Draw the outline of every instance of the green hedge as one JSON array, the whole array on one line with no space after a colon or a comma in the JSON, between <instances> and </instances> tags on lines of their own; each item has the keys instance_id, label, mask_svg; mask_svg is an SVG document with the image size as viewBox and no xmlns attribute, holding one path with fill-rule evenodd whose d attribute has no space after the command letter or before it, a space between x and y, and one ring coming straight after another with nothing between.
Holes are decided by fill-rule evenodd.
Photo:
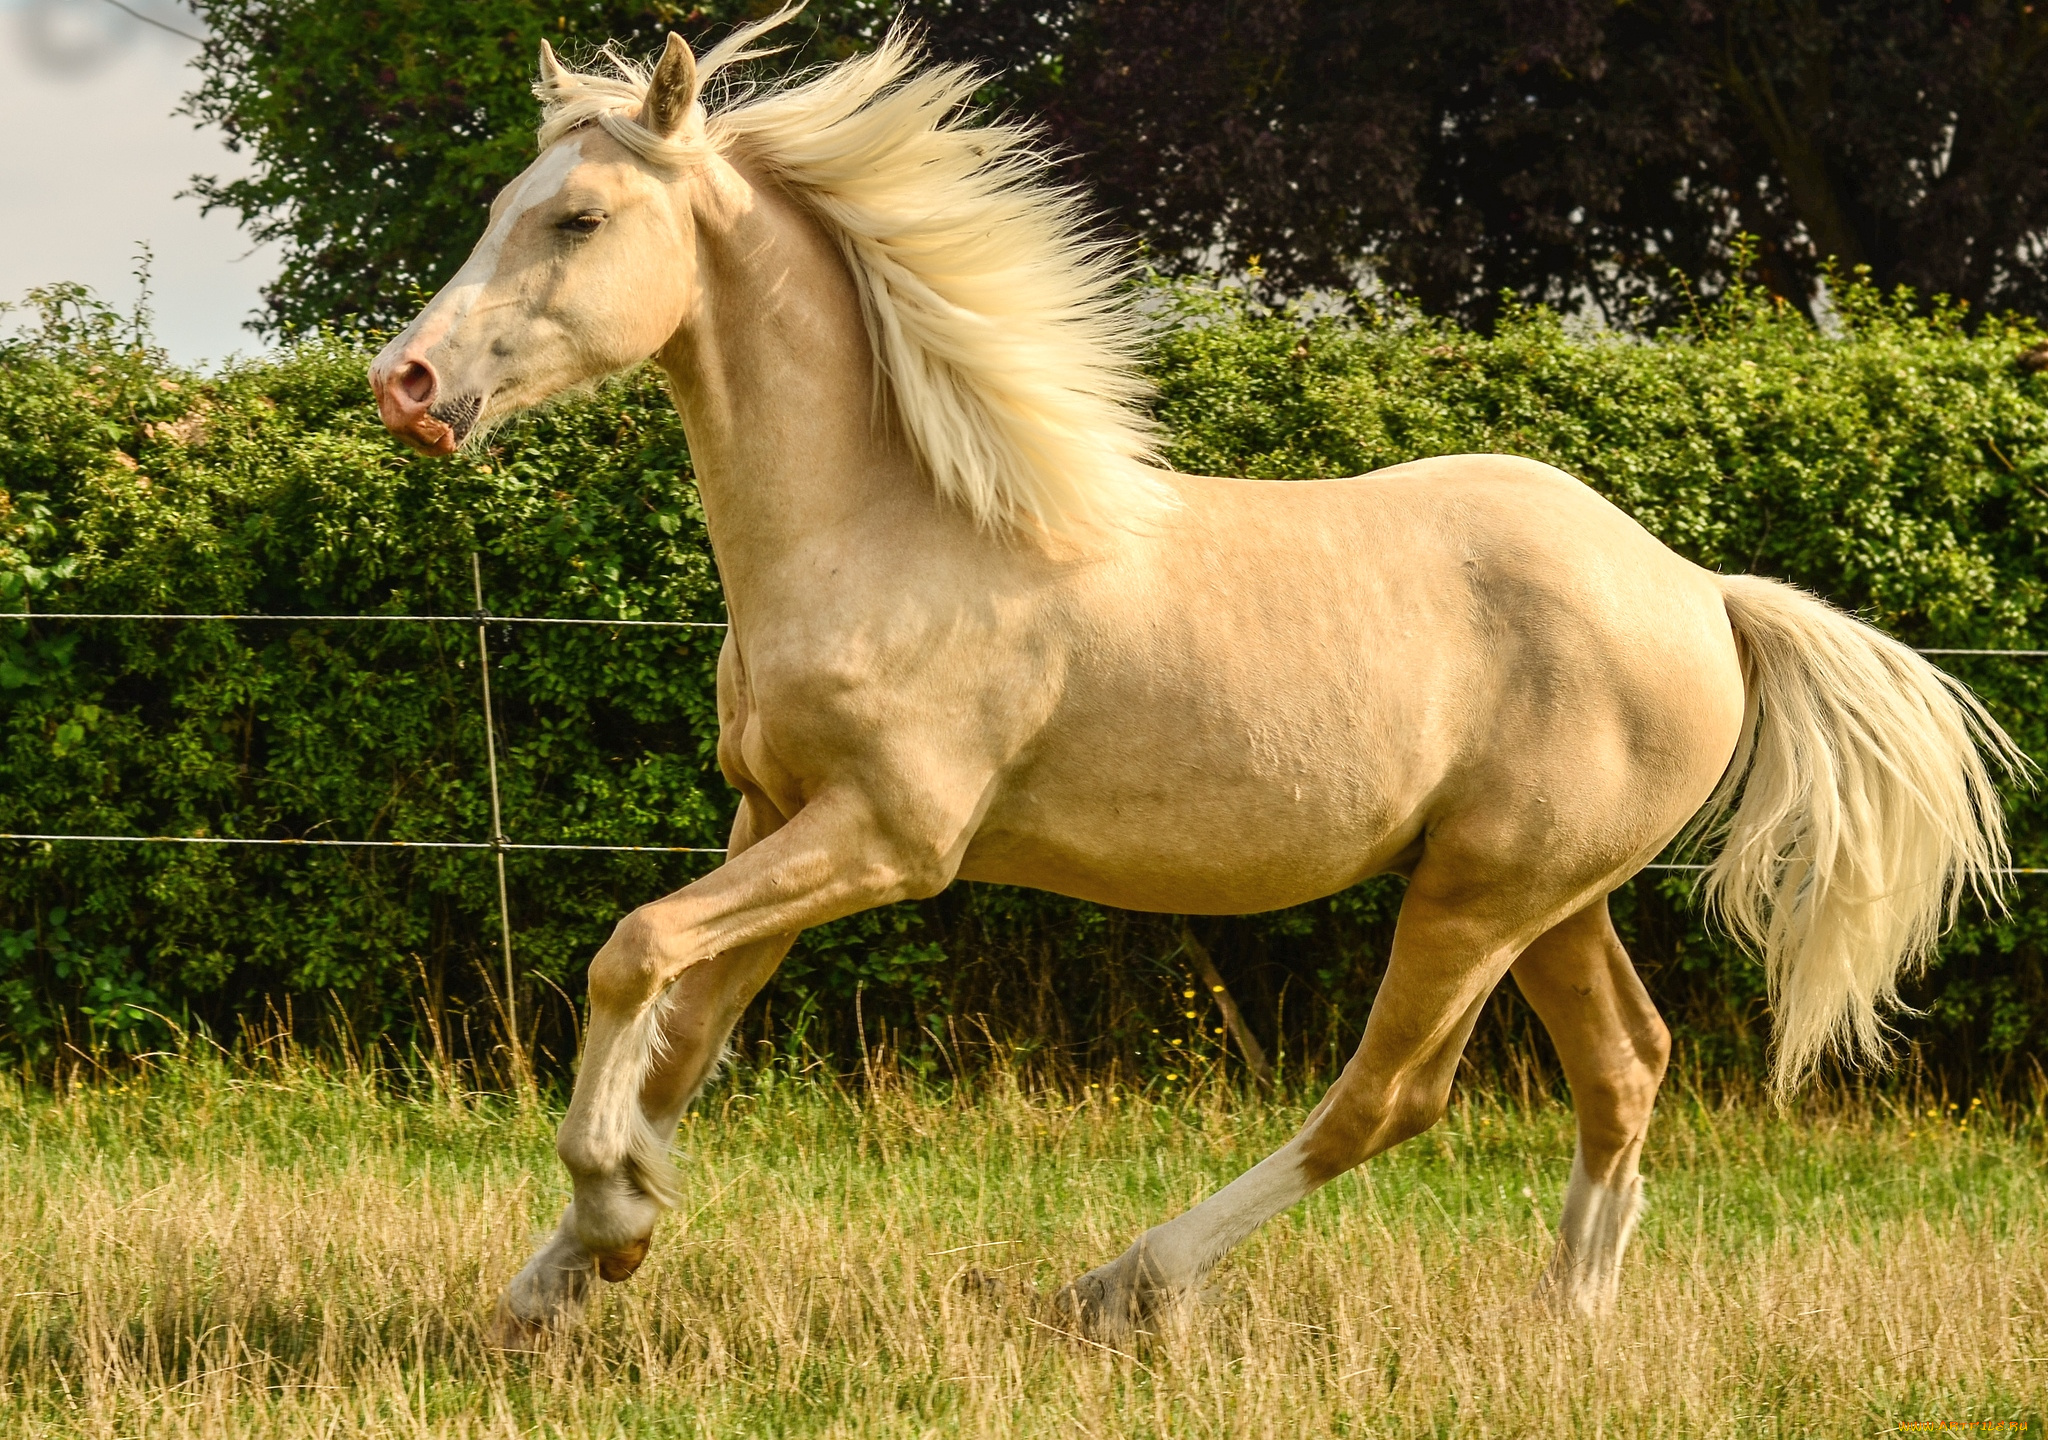
<instances>
[{"instance_id":1,"label":"green hedge","mask_svg":"<svg viewBox=\"0 0 2048 1440\"><path fill-rule=\"evenodd\" d=\"M1514 314L1488 339L1396 311L1337 320L1258 312L1225 290L1156 289L1158 409L1179 468L1272 477L1338 476L1433 453L1512 450L1572 469L1701 564L1795 579L1920 645L2048 648L2039 544L2048 518L2048 381L2015 362L2037 335L1849 287L1840 299L1845 334L1829 339L1762 298L1740 292L1654 342L1574 338L1548 313ZM489 606L500 614L717 619L721 611L678 424L654 377L640 373L500 431L487 455L410 458L376 424L353 345L321 338L209 379L169 367L137 326L63 290L41 296L41 322L0 350L0 610L469 614L471 549L481 551ZM472 632L468 627L261 622L142 625L0 620L0 830L416 839L483 837L489 827ZM491 1042L496 920L488 856L461 852L322 851L0 844L0 1048L35 1061L75 1046L149 1047L174 1023L236 1026L318 1014L348 1037L481 1049ZM993 886L959 885L937 899L850 919L807 936L748 1025L826 1048L886 1035L915 1062L943 1065L967 1031L1175 1073L1215 1052L1214 1018L1189 1000L1181 924ZM508 831L516 840L718 845L732 801L712 764L715 632L501 627L492 636ZM1194 923L1256 1026L1290 1056L1348 1048L1371 1001L1399 885L1378 882L1295 911ZM2023 1073L2048 1030L2048 881L2034 879L2002 924L1972 914L1916 994L1929 1011L1902 1028L1964 1084ZM702 872L691 856L513 855L510 864L524 1011L544 1054L570 1055L580 968L619 912ZM1758 971L1703 932L1680 879L1627 889L1616 908L1653 990L1698 1057L1752 1063L1764 1037ZM2046 757L2040 663L1955 660L2029 751ZM2041 803L2014 797L2021 860L2048 863ZM1512 1001L1495 1005L1487 1045L1515 1038L1528 1020Z\"/></svg>"}]
</instances>

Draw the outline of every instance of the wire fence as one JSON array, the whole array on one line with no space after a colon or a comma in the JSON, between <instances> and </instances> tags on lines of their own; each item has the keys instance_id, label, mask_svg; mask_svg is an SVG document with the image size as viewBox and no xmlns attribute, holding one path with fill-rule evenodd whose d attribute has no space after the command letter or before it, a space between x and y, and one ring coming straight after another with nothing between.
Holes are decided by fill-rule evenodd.
<instances>
[{"instance_id":1,"label":"wire fence","mask_svg":"<svg viewBox=\"0 0 2048 1440\"><path fill-rule=\"evenodd\" d=\"M480 705L485 730L492 834L485 840L397 840L41 833L0 831L0 840L24 842L193 845L493 852L498 858L499 910L510 979L510 932L503 863L506 852L726 854L726 847L511 841L503 832L496 758L496 722L491 698L487 629L493 625L627 629L726 630L728 622L649 619L612 619L496 615L485 608L479 556L471 554L476 610L469 614L278 614L222 612L41 612L0 615L0 621L113 622L171 623L188 622L471 625L476 628L479 656ZM1996 657L2033 660L2048 659L2048 649L1922 647L1916 652L1927 657ZM1642 867L1649 872L1696 873L1706 870L1703 864L1657 863ZM2001 870L2007 876L2048 876L2048 867L2018 867Z\"/></svg>"},{"instance_id":2,"label":"wire fence","mask_svg":"<svg viewBox=\"0 0 2048 1440\"><path fill-rule=\"evenodd\" d=\"M725 854L726 847L557 842L553 843L513 842L504 835L496 761L496 720L491 696L487 628L491 625L689 630L726 630L727 621L703 621L514 616L492 614L484 607L479 557L472 552L472 573L478 608L470 614L285 614L216 612L0 612L0 622L233 622L237 623L470 625L476 627L479 650L479 697L484 726L492 821L492 836L484 840L396 840L253 837L78 834L0 831L0 841L195 845L416 850L451 850Z\"/></svg>"},{"instance_id":3,"label":"wire fence","mask_svg":"<svg viewBox=\"0 0 2048 1440\"><path fill-rule=\"evenodd\" d=\"M491 829L483 840L406 840L0 832L0 840L34 843L271 847L360 850L488 852L494 860L503 978L493 998L501 1020L513 1074L531 1076L519 1028L514 942L505 859L513 852L635 853L725 855L726 847L566 842L514 842L504 832L497 753L497 727L491 690L488 633L490 626L595 627L615 630L726 630L727 622L647 619L605 619L495 615L486 608L479 555L472 551L471 564L475 610L467 615L357 614L302 614L59 612L0 616L0 621L102 622L151 624L209 622L260 624L473 625L479 664L479 705L484 728ZM1922 648L1918 653L1931 657L1999 657L2021 660L2048 659L2048 649ZM1652 873L1697 874L1707 867L1696 863L1658 862L1643 868ZM2009 867L2000 873L2010 876L2048 876L2048 867Z\"/></svg>"},{"instance_id":4,"label":"wire fence","mask_svg":"<svg viewBox=\"0 0 2048 1440\"><path fill-rule=\"evenodd\" d=\"M726 629L727 622L503 616L480 611L466 615L357 614L353 615L238 613L232 612L210 613L24 612L0 613L0 620L27 621L158 621L171 622L228 621L241 622L483 624L550 626L584 626L609 628ZM1952 652L1957 653L2006 653L2002 652Z\"/></svg>"}]
</instances>

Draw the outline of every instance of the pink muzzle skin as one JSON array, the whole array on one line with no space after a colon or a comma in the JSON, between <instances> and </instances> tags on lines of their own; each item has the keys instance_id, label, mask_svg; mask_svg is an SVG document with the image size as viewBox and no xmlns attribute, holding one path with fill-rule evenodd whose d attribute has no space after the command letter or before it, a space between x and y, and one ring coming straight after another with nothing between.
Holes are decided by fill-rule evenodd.
<instances>
[{"instance_id":1,"label":"pink muzzle skin","mask_svg":"<svg viewBox=\"0 0 2048 1440\"><path fill-rule=\"evenodd\" d=\"M381 357L371 368L369 377L383 425L416 449L432 456L452 453L460 443L453 427L429 412L438 395L439 383L432 366L422 358L408 355L387 366Z\"/></svg>"}]
</instances>

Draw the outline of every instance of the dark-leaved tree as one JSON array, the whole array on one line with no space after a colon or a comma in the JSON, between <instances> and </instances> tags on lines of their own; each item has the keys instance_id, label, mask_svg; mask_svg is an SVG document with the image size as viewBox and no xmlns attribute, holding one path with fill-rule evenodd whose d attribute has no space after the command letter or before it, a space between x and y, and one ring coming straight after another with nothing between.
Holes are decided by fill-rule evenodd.
<instances>
[{"instance_id":1,"label":"dark-leaved tree","mask_svg":"<svg viewBox=\"0 0 2048 1440\"><path fill-rule=\"evenodd\" d=\"M1715 285L1744 231L1756 237L1759 276L1780 294L1811 305L1827 261L1869 266L1874 279L1991 306L2048 314L2048 5L2001 0L1395 0L1312 4L1302 0L914 0L942 52L990 65L1005 98L1039 115L1110 211L1169 267L1258 264L1278 288L1351 284L1367 267L1432 310L1485 324L1504 294L1571 307L1589 300L1619 319L1640 299L1667 313L1684 298L1671 285L1673 268Z\"/></svg>"}]
</instances>

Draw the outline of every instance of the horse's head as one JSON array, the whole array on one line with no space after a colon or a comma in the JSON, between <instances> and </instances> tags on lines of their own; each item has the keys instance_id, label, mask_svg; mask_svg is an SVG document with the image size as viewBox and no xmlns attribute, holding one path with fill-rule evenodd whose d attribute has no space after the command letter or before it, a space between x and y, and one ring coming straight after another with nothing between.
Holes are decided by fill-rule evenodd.
<instances>
[{"instance_id":1,"label":"horse's head","mask_svg":"<svg viewBox=\"0 0 2048 1440\"><path fill-rule=\"evenodd\" d=\"M487 230L458 274L377 358L369 373L385 424L421 450L446 454L500 420L568 389L659 355L708 454L718 445L708 430L747 409L755 442L842 418L850 445L902 443L936 491L984 525L1056 532L1146 521L1179 503L1149 463L1155 452L1138 361L1148 328L1130 313L1114 257L1088 237L1092 223L1029 126L979 123L970 106L981 77L968 67L925 64L914 37L899 25L871 50L822 69L753 87L707 116L699 92L724 67L774 52L748 47L802 8L796 0L695 56L674 34L652 72L607 52L596 72L569 71L542 45L540 157L496 198Z\"/></svg>"},{"instance_id":2,"label":"horse's head","mask_svg":"<svg viewBox=\"0 0 2048 1440\"><path fill-rule=\"evenodd\" d=\"M601 94L578 99L575 90L601 82L566 71L543 42L539 94L551 103L538 158L495 197L486 231L459 272L375 359L368 375L385 425L423 452L449 454L473 431L569 388L648 359L684 322L697 286L687 188L675 185L679 167L705 154L698 65L685 41L672 33L635 114L623 114Z\"/></svg>"}]
</instances>

